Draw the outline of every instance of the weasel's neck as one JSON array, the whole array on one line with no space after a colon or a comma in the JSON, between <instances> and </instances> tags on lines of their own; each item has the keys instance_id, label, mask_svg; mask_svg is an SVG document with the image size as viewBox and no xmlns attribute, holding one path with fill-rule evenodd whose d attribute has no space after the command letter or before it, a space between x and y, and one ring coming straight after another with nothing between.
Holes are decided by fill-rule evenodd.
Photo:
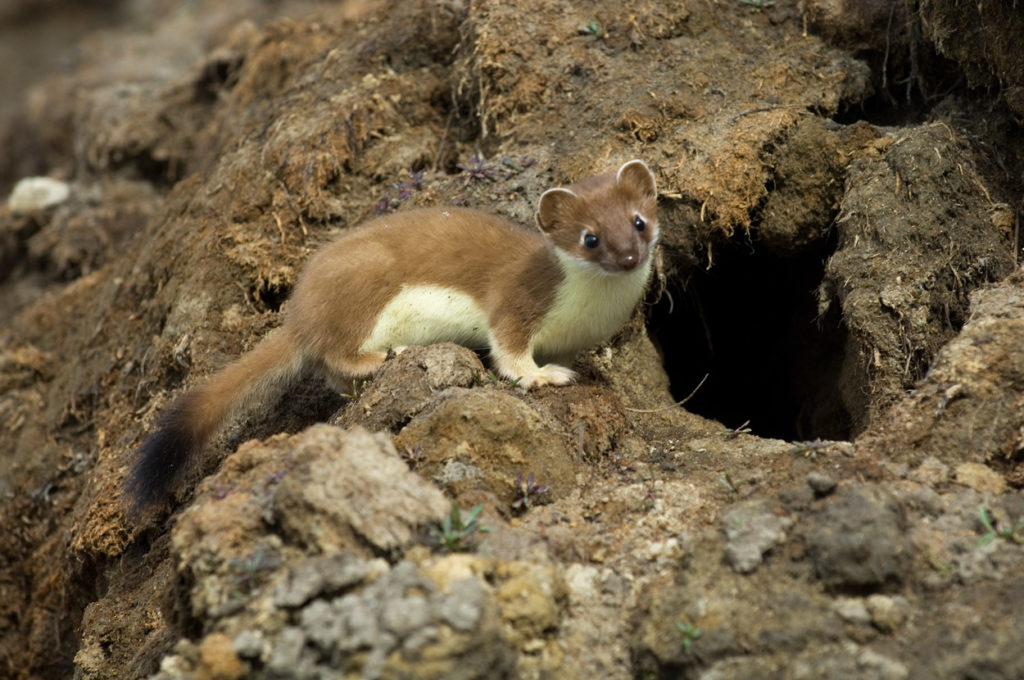
<instances>
[{"instance_id":1,"label":"weasel's neck","mask_svg":"<svg viewBox=\"0 0 1024 680\"><path fill-rule=\"evenodd\" d=\"M540 329L533 337L533 351L540 361L565 360L579 351L608 339L626 322L642 295L650 275L652 258L648 257L644 263L632 272L617 274L607 273L594 265L580 260L555 247L554 251L565 276L558 287L553 305L545 316Z\"/></svg>"}]
</instances>

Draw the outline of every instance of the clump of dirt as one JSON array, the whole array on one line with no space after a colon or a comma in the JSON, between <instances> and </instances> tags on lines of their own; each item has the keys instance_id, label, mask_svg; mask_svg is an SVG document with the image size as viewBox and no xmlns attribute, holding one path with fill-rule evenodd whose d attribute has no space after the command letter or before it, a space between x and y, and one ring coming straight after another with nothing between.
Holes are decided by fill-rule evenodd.
<instances>
[{"instance_id":1,"label":"clump of dirt","mask_svg":"<svg viewBox=\"0 0 1024 680\"><path fill-rule=\"evenodd\" d=\"M1020 124L999 106L978 108L974 86L1002 81L1005 104L1014 110L1020 60L1008 47L1015 21L993 9L930 0L914 18L898 3L775 5L771 3L623 0L599 9L555 0L484 2L241 3L195 3L180 12L157 4L84 41L76 58L0 116L0 190L28 174L46 174L69 184L68 200L24 215L0 205L0 471L0 675L7 677L581 677L874 677L1020 675L1024 429L1019 339L1024 282L1019 270L1022 159L1013 151ZM174 395L231 361L275 326L303 262L314 248L372 214L430 204L474 205L529 226L542 191L611 169L629 158L644 158L658 177L661 244L648 298L617 338L576 358L580 384L525 392L489 374L486 358L452 345L406 349L343 397L310 374L277 399L240 415L212 445L171 506L129 516L119 493L134 450ZM948 28L956 20L996 31L973 50ZM904 86L916 88L914 115L877 113Z\"/></svg>"},{"instance_id":2,"label":"clump of dirt","mask_svg":"<svg viewBox=\"0 0 1024 680\"><path fill-rule=\"evenodd\" d=\"M844 401L858 431L880 414L926 373L938 350L960 330L968 313L970 291L1008 275L1014 268L1012 233L1008 228L1008 207L994 200L979 177L969 144L944 123L934 123L878 140L874 145L876 152L859 158L847 167L847 188L836 223L838 242L835 254L830 258L820 296L823 307L838 301L850 343L843 367Z\"/></svg>"},{"instance_id":3,"label":"clump of dirt","mask_svg":"<svg viewBox=\"0 0 1024 680\"><path fill-rule=\"evenodd\" d=\"M1024 28L1024 18L1015 8L1004 3L986 4L955 3L925 0L920 7L922 31L938 52L957 62L972 87L985 88L996 92L1009 108L1019 115L1024 115L1024 65L1020 60L1018 43L1014 39Z\"/></svg>"},{"instance_id":4,"label":"clump of dirt","mask_svg":"<svg viewBox=\"0 0 1024 680\"><path fill-rule=\"evenodd\" d=\"M966 463L989 463L998 469L1013 470L1014 485L1022 486L1020 453L1024 452L1024 423L1021 391L1024 366L1018 348L1024 309L1024 277L1019 269L996 286L977 291L970 297L970 317L960 333L942 348L925 378L864 436L864 444L870 449L916 465L925 457L935 457L947 464Z\"/></svg>"}]
</instances>

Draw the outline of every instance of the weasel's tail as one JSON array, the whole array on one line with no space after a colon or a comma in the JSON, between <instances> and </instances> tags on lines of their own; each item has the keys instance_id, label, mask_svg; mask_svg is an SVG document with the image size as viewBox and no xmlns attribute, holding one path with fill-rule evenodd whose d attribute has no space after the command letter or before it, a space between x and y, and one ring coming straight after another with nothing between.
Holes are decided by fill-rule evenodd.
<instances>
[{"instance_id":1,"label":"weasel's tail","mask_svg":"<svg viewBox=\"0 0 1024 680\"><path fill-rule=\"evenodd\" d=\"M125 482L125 490L134 511L168 500L188 467L198 456L204 446L238 407L277 384L290 380L301 369L301 358L288 331L279 329L272 332L248 353L213 376L205 383L179 396L159 417L158 429L145 440L136 453L134 467Z\"/></svg>"}]
</instances>

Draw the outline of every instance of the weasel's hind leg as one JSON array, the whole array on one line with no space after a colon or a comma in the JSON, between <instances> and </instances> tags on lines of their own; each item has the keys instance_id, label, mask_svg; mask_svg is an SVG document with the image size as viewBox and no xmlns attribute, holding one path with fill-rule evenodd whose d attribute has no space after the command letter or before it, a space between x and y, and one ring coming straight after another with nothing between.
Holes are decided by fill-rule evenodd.
<instances>
[{"instance_id":1,"label":"weasel's hind leg","mask_svg":"<svg viewBox=\"0 0 1024 680\"><path fill-rule=\"evenodd\" d=\"M383 364L388 354L381 352L373 352L352 356L343 356L336 354L322 358L327 384L340 395L345 396L355 394L364 380L374 374Z\"/></svg>"}]
</instances>

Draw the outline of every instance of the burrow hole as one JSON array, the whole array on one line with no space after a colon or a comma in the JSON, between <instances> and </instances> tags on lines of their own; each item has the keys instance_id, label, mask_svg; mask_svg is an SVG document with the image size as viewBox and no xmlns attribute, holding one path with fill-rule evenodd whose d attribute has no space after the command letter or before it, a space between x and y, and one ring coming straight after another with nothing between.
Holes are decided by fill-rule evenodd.
<instances>
[{"instance_id":1,"label":"burrow hole","mask_svg":"<svg viewBox=\"0 0 1024 680\"><path fill-rule=\"evenodd\" d=\"M695 267L684 281L670 287L671 301L664 295L652 308L648 325L652 339L661 351L675 399L685 399L707 374L706 380L685 405L687 410L719 421L729 428L748 427L756 435L793 441L850 438L853 420L843 400L841 379L848 334L835 304L820 316L817 290L824 276L824 266L834 244L823 244L812 251L793 256L782 256L760 251L750 244L733 242L716 248L712 268Z\"/></svg>"}]
</instances>

